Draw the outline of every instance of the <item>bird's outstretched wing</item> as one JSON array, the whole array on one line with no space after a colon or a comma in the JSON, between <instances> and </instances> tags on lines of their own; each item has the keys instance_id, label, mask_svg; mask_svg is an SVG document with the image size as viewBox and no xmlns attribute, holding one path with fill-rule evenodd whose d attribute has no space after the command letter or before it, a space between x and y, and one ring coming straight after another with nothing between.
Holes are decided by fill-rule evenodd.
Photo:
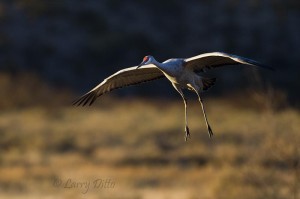
<instances>
[{"instance_id":1,"label":"bird's outstretched wing","mask_svg":"<svg viewBox=\"0 0 300 199\"><path fill-rule=\"evenodd\" d=\"M145 65L136 70L136 66L134 67L126 68L115 73L107 78L102 82L90 91L82 96L78 99L73 102L73 105L81 106L90 105L96 100L96 98L110 91L127 86L128 86L145 82L157 79L164 77L164 75L158 68L151 64L147 65Z\"/></svg>"},{"instance_id":2,"label":"bird's outstretched wing","mask_svg":"<svg viewBox=\"0 0 300 199\"><path fill-rule=\"evenodd\" d=\"M203 72L209 69L210 69L227 65L245 64L264 68L272 70L274 70L272 67L264 65L256 61L246 58L235 55L219 52L211 52L213 53L209 53L201 54L197 56L185 59L185 67L186 67L190 68L196 72Z\"/></svg>"}]
</instances>

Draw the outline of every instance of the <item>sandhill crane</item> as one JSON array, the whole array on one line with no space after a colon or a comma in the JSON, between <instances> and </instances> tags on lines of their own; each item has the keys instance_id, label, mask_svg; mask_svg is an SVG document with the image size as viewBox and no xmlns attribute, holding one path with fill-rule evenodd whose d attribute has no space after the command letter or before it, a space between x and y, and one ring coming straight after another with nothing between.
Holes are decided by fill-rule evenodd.
<instances>
[{"instance_id":1,"label":"sandhill crane","mask_svg":"<svg viewBox=\"0 0 300 199\"><path fill-rule=\"evenodd\" d=\"M115 89L137 84L165 77L171 82L173 86L181 96L184 102L185 114L185 140L191 137L190 136L187 119L187 101L181 89L188 89L195 92L201 105L209 137L213 137L213 132L208 121L203 103L200 93L207 90L215 84L216 78L209 78L198 75L198 73L204 72L208 69L212 69L220 66L242 64L261 67L272 70L273 68L261 64L253 60L238 56L220 52L204 53L190 58L175 58L167 60L162 63L156 61L154 57L150 55L144 57L142 62L137 66L123 69L110 76L90 91L82 96L80 98L73 102L73 105L81 106L90 105L100 96Z\"/></svg>"}]
</instances>

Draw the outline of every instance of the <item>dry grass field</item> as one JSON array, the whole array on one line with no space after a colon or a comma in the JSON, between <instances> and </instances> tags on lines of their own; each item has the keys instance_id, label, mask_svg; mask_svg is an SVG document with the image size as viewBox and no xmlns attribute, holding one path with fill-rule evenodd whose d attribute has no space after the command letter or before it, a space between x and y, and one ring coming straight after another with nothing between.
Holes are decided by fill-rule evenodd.
<instances>
[{"instance_id":1,"label":"dry grass field","mask_svg":"<svg viewBox=\"0 0 300 199\"><path fill-rule=\"evenodd\" d=\"M190 101L188 115L192 140L184 142L184 114L181 99L171 101L127 98L118 100L104 96L95 106L86 108L67 106L56 106L43 104L23 106L16 108L3 108L0 113L0 198L30 199L35 198L63 198L146 199L150 198L167 199L271 199L300 199L300 112L287 107L277 110L264 104L247 106L237 100L233 103L226 99L206 99L207 114L215 134L214 139L209 139L203 118L200 104L196 101Z\"/></svg>"}]
</instances>

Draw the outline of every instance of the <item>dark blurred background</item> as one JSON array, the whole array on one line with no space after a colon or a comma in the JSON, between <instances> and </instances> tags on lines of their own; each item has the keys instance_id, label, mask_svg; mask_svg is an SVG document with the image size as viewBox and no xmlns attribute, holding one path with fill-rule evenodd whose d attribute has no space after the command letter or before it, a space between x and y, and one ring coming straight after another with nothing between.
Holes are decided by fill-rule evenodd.
<instances>
[{"instance_id":1,"label":"dark blurred background","mask_svg":"<svg viewBox=\"0 0 300 199\"><path fill-rule=\"evenodd\" d=\"M289 102L295 104L299 99L299 92L295 92L299 88L300 36L300 4L299 0L271 1L252 0L244 1L231 0L227 1L219 0L207 1L177 1L173 0L163 1L159 0L147 1L89 0L1 0L0 5L0 71L14 75L22 73L33 73L55 88L66 87L80 94L86 91L101 81L107 76L120 69L138 64L144 56L150 54L155 56L160 62L172 57L189 57L206 52L219 51L245 56L274 67L277 71L273 73L266 71L259 71L266 80L261 81L287 94ZM215 75L222 84L213 89L212 94L219 95L237 90L242 90L252 84L252 76L255 71L241 67L233 67L229 69L219 69ZM135 93L141 95L171 96L178 94L171 91L169 84L158 81L152 86L133 87L113 93L125 95Z\"/></svg>"}]
</instances>

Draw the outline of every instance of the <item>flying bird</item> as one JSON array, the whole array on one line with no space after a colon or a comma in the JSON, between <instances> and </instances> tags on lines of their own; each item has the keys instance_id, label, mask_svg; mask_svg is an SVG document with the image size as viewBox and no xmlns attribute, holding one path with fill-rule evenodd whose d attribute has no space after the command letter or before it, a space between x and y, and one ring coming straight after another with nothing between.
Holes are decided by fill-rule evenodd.
<instances>
[{"instance_id":1,"label":"flying bird","mask_svg":"<svg viewBox=\"0 0 300 199\"><path fill-rule=\"evenodd\" d=\"M241 64L265 68L267 69L274 70L273 68L262 64L250 59L235 55L219 52L211 52L188 58L175 58L169 59L161 63L155 60L153 56L149 55L144 57L142 62L137 66L126 68L115 73L107 78L94 88L73 102L73 105L81 106L92 105L97 98L102 95L113 90L127 86L133 85L166 77L171 83L175 89L181 96L184 102L185 116L185 140L190 139L190 135L187 118L187 101L183 93L182 89L187 89L195 92L201 105L209 137L213 137L213 132L207 118L204 105L200 93L209 89L215 84L216 78L205 77L200 75L208 70L223 66Z\"/></svg>"}]
</instances>

